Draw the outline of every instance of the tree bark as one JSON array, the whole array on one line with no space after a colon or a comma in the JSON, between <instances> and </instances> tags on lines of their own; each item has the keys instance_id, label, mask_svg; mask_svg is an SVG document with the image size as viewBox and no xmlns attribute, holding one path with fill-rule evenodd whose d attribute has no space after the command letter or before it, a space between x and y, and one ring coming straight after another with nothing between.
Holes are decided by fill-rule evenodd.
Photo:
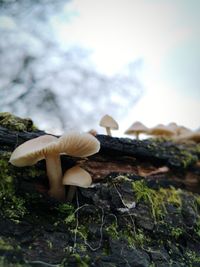
<instances>
[{"instance_id":1,"label":"tree bark","mask_svg":"<svg viewBox=\"0 0 200 267\"><path fill-rule=\"evenodd\" d=\"M176 266L194 266L199 262L200 256L200 199L197 193L200 189L199 182L200 177L199 156L199 146L195 144L176 144L169 140L160 139L136 140L99 135L95 136L101 142L101 148L98 154L83 159L70 157L66 155L61 155L62 168L63 172L73 166L78 164L92 175L93 183L92 188L84 189L78 188L76 195L72 203L60 202L48 196L49 185L46 173L45 162L41 161L34 166L22 168L15 167L8 163L11 153L17 146L26 141L47 133L38 130L30 131L17 131L0 126L0 247L0 262L4 267L11 263L29 266L60 266L89 266L168 266L172 263Z\"/></svg>"}]
</instances>

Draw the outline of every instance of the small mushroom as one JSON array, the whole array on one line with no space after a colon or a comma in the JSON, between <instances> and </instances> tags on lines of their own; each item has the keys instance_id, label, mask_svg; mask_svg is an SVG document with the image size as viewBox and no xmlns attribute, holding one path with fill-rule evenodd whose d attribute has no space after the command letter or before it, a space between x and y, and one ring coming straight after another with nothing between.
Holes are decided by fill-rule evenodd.
<instances>
[{"instance_id":1,"label":"small mushroom","mask_svg":"<svg viewBox=\"0 0 200 267\"><path fill-rule=\"evenodd\" d=\"M88 133L71 132L67 134L65 134L59 138L58 143L60 144L59 148L61 152L70 156L79 157L87 157L92 155L98 152L100 148L100 142L92 135ZM73 197L75 192L75 188L72 187L74 186L69 184L70 186L68 190L67 199L69 201L71 201Z\"/></svg>"},{"instance_id":2,"label":"small mushroom","mask_svg":"<svg viewBox=\"0 0 200 267\"><path fill-rule=\"evenodd\" d=\"M111 132L111 128L113 130L118 130L119 128L118 124L112 117L108 115L104 115L101 119L99 125L102 127L106 128L107 135L112 136Z\"/></svg>"},{"instance_id":3,"label":"small mushroom","mask_svg":"<svg viewBox=\"0 0 200 267\"><path fill-rule=\"evenodd\" d=\"M193 131L186 133L179 136L178 136L176 140L182 142L187 142L192 141L196 143L200 143L200 131L196 131L192 132Z\"/></svg>"},{"instance_id":4,"label":"small mushroom","mask_svg":"<svg viewBox=\"0 0 200 267\"><path fill-rule=\"evenodd\" d=\"M176 133L179 126L178 127L177 123L173 122L171 122L166 126L169 128L173 130L174 132L175 130L175 134Z\"/></svg>"},{"instance_id":5,"label":"small mushroom","mask_svg":"<svg viewBox=\"0 0 200 267\"><path fill-rule=\"evenodd\" d=\"M175 135L175 131L166 126L162 124L158 124L158 125L154 127L149 129L148 134L156 136L166 137L164 136L170 137L174 135Z\"/></svg>"},{"instance_id":6,"label":"small mushroom","mask_svg":"<svg viewBox=\"0 0 200 267\"><path fill-rule=\"evenodd\" d=\"M45 135L35 138L23 143L14 150L10 158L9 162L13 165L19 167L31 166L35 164L42 159L46 159L46 166L47 174L49 181L49 195L59 200L64 200L65 196L65 189L62 183L62 172L60 158L60 154L59 149L57 143L59 138L49 135Z\"/></svg>"},{"instance_id":7,"label":"small mushroom","mask_svg":"<svg viewBox=\"0 0 200 267\"><path fill-rule=\"evenodd\" d=\"M94 129L92 129L88 131L88 133L94 136L95 136L99 133Z\"/></svg>"},{"instance_id":8,"label":"small mushroom","mask_svg":"<svg viewBox=\"0 0 200 267\"><path fill-rule=\"evenodd\" d=\"M137 121L131 125L125 132L124 134L131 135L135 135L136 139L139 140L139 134L142 133L147 133L149 129L143 124L141 122Z\"/></svg>"},{"instance_id":9,"label":"small mushroom","mask_svg":"<svg viewBox=\"0 0 200 267\"><path fill-rule=\"evenodd\" d=\"M180 141L180 143L184 142L189 143L187 142L192 141L192 138L190 140L190 136L192 137L193 133L194 132L190 129L184 126L178 126L176 130L176 136L173 138L175 142L179 143Z\"/></svg>"},{"instance_id":10,"label":"small mushroom","mask_svg":"<svg viewBox=\"0 0 200 267\"><path fill-rule=\"evenodd\" d=\"M61 136L58 140L58 145L60 153L66 154L70 156L79 157L87 157L94 154L98 152L100 148L100 143L97 139L97 138L92 135L88 133L81 133L77 131L71 131Z\"/></svg>"},{"instance_id":11,"label":"small mushroom","mask_svg":"<svg viewBox=\"0 0 200 267\"><path fill-rule=\"evenodd\" d=\"M178 126L176 130L178 136L179 136L192 133L192 132L193 131L188 128L184 126Z\"/></svg>"},{"instance_id":12,"label":"small mushroom","mask_svg":"<svg viewBox=\"0 0 200 267\"><path fill-rule=\"evenodd\" d=\"M63 185L70 185L67 196L67 201L70 202L73 200L74 195L76 191L76 187L82 187L87 188L91 185L92 181L92 179L89 173L82 168L78 166L74 166L66 171L63 177Z\"/></svg>"}]
</instances>

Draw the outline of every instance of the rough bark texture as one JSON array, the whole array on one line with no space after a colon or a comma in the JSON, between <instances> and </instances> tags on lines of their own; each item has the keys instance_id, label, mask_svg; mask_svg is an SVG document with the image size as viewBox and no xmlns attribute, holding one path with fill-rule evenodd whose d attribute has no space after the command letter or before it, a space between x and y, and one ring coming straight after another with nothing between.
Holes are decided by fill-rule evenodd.
<instances>
[{"instance_id":1,"label":"rough bark texture","mask_svg":"<svg viewBox=\"0 0 200 267\"><path fill-rule=\"evenodd\" d=\"M151 139L141 141L123 138L118 138L102 135L96 136L102 145L99 153L86 159L74 158L62 155L61 157L63 172L78 163L91 174L94 182L92 187L87 189L78 189L73 203L60 202L48 197L48 180L46 176L45 164L44 160L31 167L18 168L7 163L14 148L25 141L46 133L36 129L30 119L21 119L6 113L0 113L0 266L109 266L134 266L138 267L155 266L200 266L200 200L199 193L200 169L199 164L200 146L193 144L176 144L169 140Z\"/></svg>"}]
</instances>

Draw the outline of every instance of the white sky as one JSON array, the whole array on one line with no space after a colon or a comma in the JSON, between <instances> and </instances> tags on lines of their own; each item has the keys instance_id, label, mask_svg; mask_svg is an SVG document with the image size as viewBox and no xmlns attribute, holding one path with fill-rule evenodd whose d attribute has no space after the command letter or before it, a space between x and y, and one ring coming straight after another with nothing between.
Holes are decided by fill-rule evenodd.
<instances>
[{"instance_id":1,"label":"white sky","mask_svg":"<svg viewBox=\"0 0 200 267\"><path fill-rule=\"evenodd\" d=\"M92 58L99 70L107 74L113 74L123 69L125 65L132 61L142 58L144 63L143 69L140 75L141 81L145 88L145 94L141 99L133 108L127 118L120 123L123 130L136 120L140 120L150 127L160 123L167 123L174 121L178 123L194 129L200 127L200 77L199 73L200 67L200 0L194 0L91 0L73 0L71 3L66 5L66 14L77 14L71 16L69 24L69 18L60 20L54 20L53 24L63 45L70 44L77 44L93 50Z\"/></svg>"}]
</instances>

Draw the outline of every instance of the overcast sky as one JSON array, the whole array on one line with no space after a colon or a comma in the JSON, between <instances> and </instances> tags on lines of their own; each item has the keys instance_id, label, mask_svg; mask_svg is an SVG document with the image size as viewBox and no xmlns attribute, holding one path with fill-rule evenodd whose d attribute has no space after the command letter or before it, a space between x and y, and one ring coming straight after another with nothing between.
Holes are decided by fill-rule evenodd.
<instances>
[{"instance_id":1,"label":"overcast sky","mask_svg":"<svg viewBox=\"0 0 200 267\"><path fill-rule=\"evenodd\" d=\"M61 19L54 19L53 23L63 44L79 44L93 51L92 58L99 70L108 74L112 74L121 70L127 63L138 59L142 59L143 65L140 75L141 81L145 88L145 93L143 97L132 110L127 119L122 122L125 127L135 120L141 120L149 126L162 122L165 123L172 121L194 128L200 127L200 77L199 73L200 67L200 0L103 0L99 1L91 0L75 0L66 5L65 13L70 15L66 21L64 17Z\"/></svg>"}]
</instances>

